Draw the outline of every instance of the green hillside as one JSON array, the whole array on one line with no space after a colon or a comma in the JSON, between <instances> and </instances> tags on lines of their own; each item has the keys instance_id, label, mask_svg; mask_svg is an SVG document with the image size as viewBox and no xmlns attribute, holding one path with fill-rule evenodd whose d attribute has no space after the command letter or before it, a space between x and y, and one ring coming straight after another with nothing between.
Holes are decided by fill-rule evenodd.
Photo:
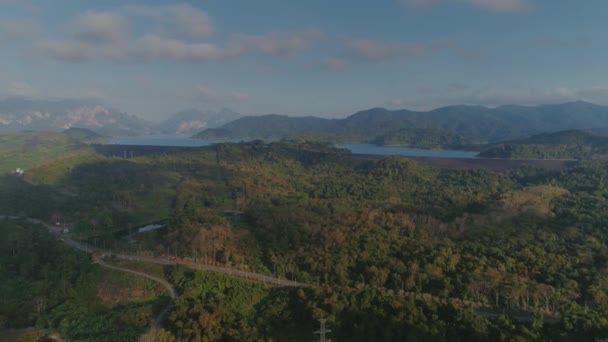
<instances>
[{"instance_id":1,"label":"green hillside","mask_svg":"<svg viewBox=\"0 0 608 342\"><path fill-rule=\"evenodd\" d=\"M465 146L473 145L475 142L474 140L465 138L461 135L455 134L448 130L432 128L404 128L379 137L371 141L372 143L383 146L399 146L420 148L433 149L452 148L456 149Z\"/></svg>"},{"instance_id":2,"label":"green hillside","mask_svg":"<svg viewBox=\"0 0 608 342\"><path fill-rule=\"evenodd\" d=\"M39 166L69 155L86 151L86 146L77 140L60 133L27 131L16 133L0 133L0 173L14 172L18 168L26 170Z\"/></svg>"},{"instance_id":3,"label":"green hillside","mask_svg":"<svg viewBox=\"0 0 608 342\"><path fill-rule=\"evenodd\" d=\"M0 258L0 335L2 340L29 341L45 341L53 339L42 337L57 334L74 340L117 341L133 341L146 331L153 320L158 307L163 304L163 291L154 284L140 277L103 269L91 263L90 256L70 248L50 234L45 227L22 221L2 221L0 227Z\"/></svg>"},{"instance_id":4,"label":"green hillside","mask_svg":"<svg viewBox=\"0 0 608 342\"><path fill-rule=\"evenodd\" d=\"M480 154L481 157L495 158L516 158L527 159L531 158L546 159L603 159L608 157L608 137L594 134L586 131L576 130L571 130L554 133L548 133L533 136L529 138L511 141L495 145L483 150Z\"/></svg>"}]
</instances>

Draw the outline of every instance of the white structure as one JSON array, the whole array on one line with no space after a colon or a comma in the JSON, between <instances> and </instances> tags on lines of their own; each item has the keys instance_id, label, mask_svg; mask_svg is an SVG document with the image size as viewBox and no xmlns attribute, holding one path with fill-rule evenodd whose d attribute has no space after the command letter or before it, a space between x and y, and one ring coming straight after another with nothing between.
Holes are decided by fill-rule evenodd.
<instances>
[{"instance_id":1,"label":"white structure","mask_svg":"<svg viewBox=\"0 0 608 342\"><path fill-rule=\"evenodd\" d=\"M137 231L137 233L141 233L145 232L159 229L165 227L165 225L156 224L152 224L139 228Z\"/></svg>"},{"instance_id":2,"label":"white structure","mask_svg":"<svg viewBox=\"0 0 608 342\"><path fill-rule=\"evenodd\" d=\"M23 175L24 172L25 171L20 168L18 168L15 170L15 174L19 175Z\"/></svg>"}]
</instances>

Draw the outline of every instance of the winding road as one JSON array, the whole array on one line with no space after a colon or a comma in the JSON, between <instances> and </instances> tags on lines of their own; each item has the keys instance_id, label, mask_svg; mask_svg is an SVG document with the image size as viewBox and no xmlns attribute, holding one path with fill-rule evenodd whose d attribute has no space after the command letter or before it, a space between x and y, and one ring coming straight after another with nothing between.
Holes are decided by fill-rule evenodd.
<instances>
[{"instance_id":1,"label":"winding road","mask_svg":"<svg viewBox=\"0 0 608 342\"><path fill-rule=\"evenodd\" d=\"M250 280L272 285L284 287L306 287L314 285L266 275L254 272L219 266L203 264L188 261L155 257L149 257L127 254L116 254L112 253L112 256L120 259L132 261L150 263L162 265L181 265L192 269L204 271L211 271L239 277ZM39 224L45 226L54 236L73 248L83 251L90 254L100 254L104 257L108 255L105 250L84 244L68 238L63 235L60 227L53 226L40 220L32 218L24 218L13 216L0 215L0 218L7 218L12 220L19 219L23 219L31 223Z\"/></svg>"},{"instance_id":2,"label":"winding road","mask_svg":"<svg viewBox=\"0 0 608 342\"><path fill-rule=\"evenodd\" d=\"M170 283L163 279L146 273L130 269L111 265L105 262L104 258L109 255L104 251L68 238L63 235L60 227L54 226L38 219L4 215L0 215L0 219L4 218L11 220L23 219L28 222L41 225L47 228L49 232L59 240L73 248L93 255L94 262L105 268L129 273L147 278L157 282L166 288L172 300L167 306L157 317L154 322L154 327L159 327L164 320L172 304L173 300L177 297L177 293L175 289ZM196 270L216 272L238 277L253 281L277 286L288 287L304 287L313 285L297 282L247 271L218 266L208 265L173 259L147 257L125 254L112 254L112 256L120 259L139 262L163 265L181 265Z\"/></svg>"},{"instance_id":3,"label":"winding road","mask_svg":"<svg viewBox=\"0 0 608 342\"><path fill-rule=\"evenodd\" d=\"M153 323L153 327L160 327L166 316L172 304L173 300L177 297L177 293L174 287L170 283L163 279L146 273L126 268L116 266L108 264L103 260L104 254L98 257L93 253L97 251L91 247L70 239L60 238L61 232L60 228L55 227L37 219L29 218L25 218L25 220L31 223L39 224L44 226L57 238L58 238L66 244L76 249L84 252L93 254L94 262L105 268L128 273L147 278L161 284L168 292L171 299L169 303L157 316ZM20 217L14 216L6 216L0 215L2 217L12 220L20 219Z\"/></svg>"},{"instance_id":4,"label":"winding road","mask_svg":"<svg viewBox=\"0 0 608 342\"><path fill-rule=\"evenodd\" d=\"M317 287L315 285L283 279L253 272L225 267L202 264L182 260L163 258L146 257L137 255L121 254L111 254L111 256L120 259L138 262L175 266L180 265L196 270L216 272L245 279L246 280L268 284L283 287ZM170 283L163 279L143 272L111 265L102 260L108 255L104 251L68 238L64 238L60 228L51 225L37 219L12 216L0 215L0 219L5 218L13 220L18 219L24 219L29 222L45 226L57 239L74 248L93 255L94 260L101 266L106 268L129 273L147 278L157 282L164 286L168 291L172 300L169 304L157 317L153 325L157 327L161 325L174 299L178 296L176 290ZM485 304L457 298L449 298L448 300L454 304L461 305L466 305L476 309L481 316L488 317L493 317L501 314L500 310L482 310ZM430 294L404 291L401 295L428 300L442 300ZM517 316L510 315L513 319L523 322L527 322L531 320L532 315L528 313ZM558 320L554 317L544 317L545 323L554 323Z\"/></svg>"}]
</instances>

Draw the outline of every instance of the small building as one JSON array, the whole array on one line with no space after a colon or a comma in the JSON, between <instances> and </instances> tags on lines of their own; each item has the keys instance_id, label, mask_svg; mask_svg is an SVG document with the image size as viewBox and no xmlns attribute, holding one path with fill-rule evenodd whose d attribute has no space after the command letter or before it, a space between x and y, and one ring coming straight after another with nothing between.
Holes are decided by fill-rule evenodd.
<instances>
[{"instance_id":1,"label":"small building","mask_svg":"<svg viewBox=\"0 0 608 342\"><path fill-rule=\"evenodd\" d=\"M137 233L141 233L149 231L151 231L163 228L167 225L155 224L151 224L137 229Z\"/></svg>"},{"instance_id":2,"label":"small building","mask_svg":"<svg viewBox=\"0 0 608 342\"><path fill-rule=\"evenodd\" d=\"M15 174L17 175L21 175L20 176L24 174L24 170L20 168L18 168L15 170Z\"/></svg>"}]
</instances>

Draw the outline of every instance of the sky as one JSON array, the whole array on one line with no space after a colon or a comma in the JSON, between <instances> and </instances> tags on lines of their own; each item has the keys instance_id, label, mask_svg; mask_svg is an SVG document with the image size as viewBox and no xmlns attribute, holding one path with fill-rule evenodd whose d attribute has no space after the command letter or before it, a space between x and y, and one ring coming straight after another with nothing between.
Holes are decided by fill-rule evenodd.
<instances>
[{"instance_id":1,"label":"sky","mask_svg":"<svg viewBox=\"0 0 608 342\"><path fill-rule=\"evenodd\" d=\"M160 120L186 108L215 109L224 107L249 115L276 113L301 116L343 117L360 110L376 107L424 110L452 104L473 104L484 105L557 103L579 100L608 104L608 26L604 15L608 12L608 0L312 0L201 0L197 1L63 0L0 0L0 97L18 96L51 99L91 99L150 120Z\"/></svg>"}]
</instances>

